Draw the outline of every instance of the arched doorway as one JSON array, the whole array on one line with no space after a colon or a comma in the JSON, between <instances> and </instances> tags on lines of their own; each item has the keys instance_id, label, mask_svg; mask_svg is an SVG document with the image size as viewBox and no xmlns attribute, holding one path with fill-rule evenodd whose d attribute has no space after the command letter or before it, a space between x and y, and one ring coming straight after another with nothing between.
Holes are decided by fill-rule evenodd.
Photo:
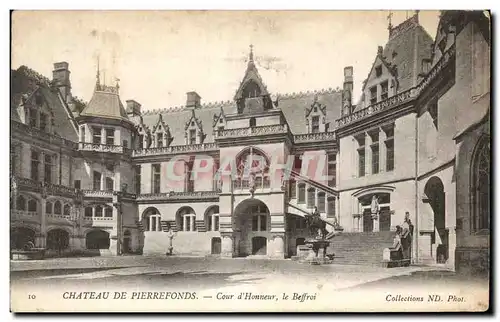
<instances>
[{"instance_id":1,"label":"arched doorway","mask_svg":"<svg viewBox=\"0 0 500 322\"><path fill-rule=\"evenodd\" d=\"M131 234L129 230L125 230L124 232L123 239L123 247L122 251L125 255L126 254L131 252Z\"/></svg>"},{"instance_id":2,"label":"arched doorway","mask_svg":"<svg viewBox=\"0 0 500 322\"><path fill-rule=\"evenodd\" d=\"M431 240L433 255L437 263L441 263L444 264L448 258L448 230L446 229L446 225L445 218L446 220L445 197L444 186L440 178L436 177L431 177L427 182L424 189L424 192L428 199L428 202L433 212L434 230Z\"/></svg>"},{"instance_id":3,"label":"arched doorway","mask_svg":"<svg viewBox=\"0 0 500 322\"><path fill-rule=\"evenodd\" d=\"M358 198L363 223L362 230L364 232L370 232L374 231L374 220L371 213L372 209L371 210L373 196L375 196L378 201L379 213L378 218L378 222L379 226L378 231L390 231L391 221L391 216L390 201L391 203L390 193L377 192L375 193L366 194Z\"/></svg>"},{"instance_id":4,"label":"arched doorway","mask_svg":"<svg viewBox=\"0 0 500 322\"><path fill-rule=\"evenodd\" d=\"M16 250L21 250L25 249L27 245L31 243L33 245L35 245L35 231L29 228L25 227L17 227L11 229L10 241L10 245L11 249Z\"/></svg>"},{"instance_id":5,"label":"arched doorway","mask_svg":"<svg viewBox=\"0 0 500 322\"><path fill-rule=\"evenodd\" d=\"M221 238L219 237L213 237L211 241L211 254L215 255L219 255L221 252Z\"/></svg>"},{"instance_id":6,"label":"arched doorway","mask_svg":"<svg viewBox=\"0 0 500 322\"><path fill-rule=\"evenodd\" d=\"M233 220L235 228L235 246L238 256L259 255L267 254L267 241L270 237L270 213L268 208L265 203L257 199L248 199L239 203L235 210Z\"/></svg>"},{"instance_id":7,"label":"arched doorway","mask_svg":"<svg viewBox=\"0 0 500 322\"><path fill-rule=\"evenodd\" d=\"M109 233L105 231L101 230L92 230L86 234L86 248L89 249L99 250L100 249L109 249L110 245L110 242Z\"/></svg>"},{"instance_id":8,"label":"arched doorway","mask_svg":"<svg viewBox=\"0 0 500 322\"><path fill-rule=\"evenodd\" d=\"M66 250L69 246L69 241L70 237L68 232L62 229L53 229L47 232L47 249L54 250L55 250L59 253L61 253L65 248Z\"/></svg>"}]
</instances>

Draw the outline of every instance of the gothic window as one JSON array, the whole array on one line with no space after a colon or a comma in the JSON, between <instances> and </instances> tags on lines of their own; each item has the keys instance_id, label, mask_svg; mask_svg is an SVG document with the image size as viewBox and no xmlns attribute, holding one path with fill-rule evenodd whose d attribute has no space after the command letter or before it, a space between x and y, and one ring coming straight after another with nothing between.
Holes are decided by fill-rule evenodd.
<instances>
[{"instance_id":1,"label":"gothic window","mask_svg":"<svg viewBox=\"0 0 500 322\"><path fill-rule=\"evenodd\" d=\"M305 203L305 184L303 183L299 183L298 186L298 203Z\"/></svg>"},{"instance_id":2,"label":"gothic window","mask_svg":"<svg viewBox=\"0 0 500 322\"><path fill-rule=\"evenodd\" d=\"M318 133L319 131L319 120L320 120L319 116L315 115L317 116L313 116L311 120L311 132L314 133Z\"/></svg>"},{"instance_id":3,"label":"gothic window","mask_svg":"<svg viewBox=\"0 0 500 322\"><path fill-rule=\"evenodd\" d=\"M266 231L267 229L267 215L260 214L256 214L252 216L252 231Z\"/></svg>"},{"instance_id":4,"label":"gothic window","mask_svg":"<svg viewBox=\"0 0 500 322\"><path fill-rule=\"evenodd\" d=\"M65 205L64 206L64 210L63 212L64 216L70 216L71 208L72 207L68 204L67 204Z\"/></svg>"},{"instance_id":5,"label":"gothic window","mask_svg":"<svg viewBox=\"0 0 500 322\"><path fill-rule=\"evenodd\" d=\"M95 217L103 217L103 207L99 205L95 207Z\"/></svg>"},{"instance_id":6,"label":"gothic window","mask_svg":"<svg viewBox=\"0 0 500 322\"><path fill-rule=\"evenodd\" d=\"M32 149L31 154L31 179L35 181L38 181L39 179L39 173L40 157L40 153L37 151L33 151Z\"/></svg>"},{"instance_id":7,"label":"gothic window","mask_svg":"<svg viewBox=\"0 0 500 322\"><path fill-rule=\"evenodd\" d=\"M85 207L84 214L85 217L92 217L93 215L93 208L91 207Z\"/></svg>"},{"instance_id":8,"label":"gothic window","mask_svg":"<svg viewBox=\"0 0 500 322\"><path fill-rule=\"evenodd\" d=\"M53 161L52 163L53 158L52 155L48 154L45 154L44 159L44 181L47 183L52 183L53 165Z\"/></svg>"},{"instance_id":9,"label":"gothic window","mask_svg":"<svg viewBox=\"0 0 500 322\"><path fill-rule=\"evenodd\" d=\"M307 191L307 207L309 208L313 208L315 205L315 189L313 188L309 188Z\"/></svg>"},{"instance_id":10,"label":"gothic window","mask_svg":"<svg viewBox=\"0 0 500 322\"><path fill-rule=\"evenodd\" d=\"M377 86L372 86L374 87L370 88L370 105L372 105L376 103L377 101Z\"/></svg>"},{"instance_id":11,"label":"gothic window","mask_svg":"<svg viewBox=\"0 0 500 322\"><path fill-rule=\"evenodd\" d=\"M481 140L476 149L473 160L474 163L472 168L473 174L472 197L473 214L472 227L473 231L477 231L485 229L490 229L490 186L491 182L490 177L490 146L489 137L486 137Z\"/></svg>"},{"instance_id":12,"label":"gothic window","mask_svg":"<svg viewBox=\"0 0 500 322\"><path fill-rule=\"evenodd\" d=\"M317 197L318 199L317 203L318 211L322 213L326 212L325 197L325 193L323 192L319 192Z\"/></svg>"},{"instance_id":13,"label":"gothic window","mask_svg":"<svg viewBox=\"0 0 500 322\"><path fill-rule=\"evenodd\" d=\"M261 95L261 91L259 85L255 82L256 81L250 80L246 85L243 91L243 98L250 98L257 97Z\"/></svg>"},{"instance_id":14,"label":"gothic window","mask_svg":"<svg viewBox=\"0 0 500 322\"><path fill-rule=\"evenodd\" d=\"M213 206L215 207L211 207L207 213L205 220L206 226L207 231L219 231L219 207L217 206Z\"/></svg>"},{"instance_id":15,"label":"gothic window","mask_svg":"<svg viewBox=\"0 0 500 322\"><path fill-rule=\"evenodd\" d=\"M52 214L52 203L50 202L46 202L46 208L45 210L46 214Z\"/></svg>"},{"instance_id":16,"label":"gothic window","mask_svg":"<svg viewBox=\"0 0 500 322\"><path fill-rule=\"evenodd\" d=\"M333 187L337 186L336 185L336 154L332 153L328 155L328 186Z\"/></svg>"},{"instance_id":17,"label":"gothic window","mask_svg":"<svg viewBox=\"0 0 500 322\"><path fill-rule=\"evenodd\" d=\"M376 76L377 77L381 77L382 75L382 66L380 66L382 65L378 66L375 68Z\"/></svg>"},{"instance_id":18,"label":"gothic window","mask_svg":"<svg viewBox=\"0 0 500 322\"><path fill-rule=\"evenodd\" d=\"M140 194L141 192L141 165L136 165L135 167L134 165L135 179L135 192L136 194Z\"/></svg>"},{"instance_id":19,"label":"gothic window","mask_svg":"<svg viewBox=\"0 0 500 322\"><path fill-rule=\"evenodd\" d=\"M101 190L101 173L96 171L94 171L93 174L93 190Z\"/></svg>"},{"instance_id":20,"label":"gothic window","mask_svg":"<svg viewBox=\"0 0 500 322\"><path fill-rule=\"evenodd\" d=\"M394 170L394 127L393 125L388 128L384 129L386 136L385 144L386 152L386 171L390 171Z\"/></svg>"},{"instance_id":21,"label":"gothic window","mask_svg":"<svg viewBox=\"0 0 500 322\"><path fill-rule=\"evenodd\" d=\"M59 215L63 214L62 213L62 205L60 201L56 201L54 204L54 214Z\"/></svg>"},{"instance_id":22,"label":"gothic window","mask_svg":"<svg viewBox=\"0 0 500 322\"><path fill-rule=\"evenodd\" d=\"M104 213L104 217L110 218L113 217L113 211L112 207L106 207Z\"/></svg>"},{"instance_id":23,"label":"gothic window","mask_svg":"<svg viewBox=\"0 0 500 322\"><path fill-rule=\"evenodd\" d=\"M37 210L37 204L36 200L32 199L31 198L28 202L28 211L31 212L36 212Z\"/></svg>"},{"instance_id":24,"label":"gothic window","mask_svg":"<svg viewBox=\"0 0 500 322\"><path fill-rule=\"evenodd\" d=\"M267 177L269 164L270 164L269 159L262 151L256 148L250 147L240 152L236 158L236 162L237 172L239 180L242 180L242 184L246 186L252 178L254 181L254 183L259 182L264 182L267 184L269 178Z\"/></svg>"},{"instance_id":25,"label":"gothic window","mask_svg":"<svg viewBox=\"0 0 500 322\"><path fill-rule=\"evenodd\" d=\"M358 145L357 154L358 152L358 173L359 177L361 177L365 175L365 136L363 133L362 135L356 138Z\"/></svg>"},{"instance_id":26,"label":"gothic window","mask_svg":"<svg viewBox=\"0 0 500 322\"><path fill-rule=\"evenodd\" d=\"M194 145L192 144L196 144L196 129L191 129L189 132L189 144Z\"/></svg>"},{"instance_id":27,"label":"gothic window","mask_svg":"<svg viewBox=\"0 0 500 322\"><path fill-rule=\"evenodd\" d=\"M152 167L152 189L152 193L160 193L161 175L161 165L159 164L153 164Z\"/></svg>"},{"instance_id":28,"label":"gothic window","mask_svg":"<svg viewBox=\"0 0 500 322\"><path fill-rule=\"evenodd\" d=\"M106 190L109 191L113 191L114 189L114 180L112 178L106 177L105 184L106 182Z\"/></svg>"},{"instance_id":29,"label":"gothic window","mask_svg":"<svg viewBox=\"0 0 500 322\"><path fill-rule=\"evenodd\" d=\"M381 83L381 100L384 100L388 98L388 81L385 81Z\"/></svg>"},{"instance_id":30,"label":"gothic window","mask_svg":"<svg viewBox=\"0 0 500 322\"><path fill-rule=\"evenodd\" d=\"M372 161L371 159L372 165L372 174L377 174L379 171L379 134L378 129L374 132L370 133L370 135L372 142L371 146L370 146L372 154Z\"/></svg>"},{"instance_id":31,"label":"gothic window","mask_svg":"<svg viewBox=\"0 0 500 322\"><path fill-rule=\"evenodd\" d=\"M327 216L328 217L335 217L336 209L336 202L335 197L328 197Z\"/></svg>"}]
</instances>

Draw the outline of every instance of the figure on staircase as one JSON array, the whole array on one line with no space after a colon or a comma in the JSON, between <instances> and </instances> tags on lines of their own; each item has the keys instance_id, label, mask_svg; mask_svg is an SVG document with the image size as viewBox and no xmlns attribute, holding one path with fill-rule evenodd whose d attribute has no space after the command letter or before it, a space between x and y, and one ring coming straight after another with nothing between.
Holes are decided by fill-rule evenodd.
<instances>
[{"instance_id":1,"label":"figure on staircase","mask_svg":"<svg viewBox=\"0 0 500 322\"><path fill-rule=\"evenodd\" d=\"M321 218L320 214L316 206L315 205L313 212L309 215L305 215L306 223L310 233L313 238L317 238L319 237L324 240L326 236L328 232L327 233L326 226L326 222L322 219ZM318 234L320 233L321 235Z\"/></svg>"}]
</instances>

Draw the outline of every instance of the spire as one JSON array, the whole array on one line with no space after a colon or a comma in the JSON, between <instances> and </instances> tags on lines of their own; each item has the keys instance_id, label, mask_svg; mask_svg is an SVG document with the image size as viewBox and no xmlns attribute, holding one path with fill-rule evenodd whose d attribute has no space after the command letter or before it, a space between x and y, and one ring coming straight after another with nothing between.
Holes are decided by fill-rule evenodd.
<instances>
[{"instance_id":1,"label":"spire","mask_svg":"<svg viewBox=\"0 0 500 322\"><path fill-rule=\"evenodd\" d=\"M392 18L393 14L392 11L389 11L389 13L387 17L388 23L388 29L391 30L393 26L392 25Z\"/></svg>"},{"instance_id":2,"label":"spire","mask_svg":"<svg viewBox=\"0 0 500 322\"><path fill-rule=\"evenodd\" d=\"M97 63L96 80L96 85L95 87L97 91L100 87L100 69L99 56L97 56Z\"/></svg>"},{"instance_id":3,"label":"spire","mask_svg":"<svg viewBox=\"0 0 500 322\"><path fill-rule=\"evenodd\" d=\"M251 43L250 47L249 60L249 64L252 63L253 65L254 61L253 50L253 46Z\"/></svg>"}]
</instances>

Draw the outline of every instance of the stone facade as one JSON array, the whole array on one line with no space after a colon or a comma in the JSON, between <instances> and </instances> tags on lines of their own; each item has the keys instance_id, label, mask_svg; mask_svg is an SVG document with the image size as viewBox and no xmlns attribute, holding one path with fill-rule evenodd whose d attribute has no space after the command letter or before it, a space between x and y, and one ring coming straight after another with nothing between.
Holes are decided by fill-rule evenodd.
<instances>
[{"instance_id":1,"label":"stone facade","mask_svg":"<svg viewBox=\"0 0 500 322\"><path fill-rule=\"evenodd\" d=\"M67 63L56 63L52 81L25 67L13 71L11 158L11 248L19 252L29 240L38 248L45 248L48 255L149 253L166 254L172 240L175 255L258 256L281 258L294 256L308 234L303 217L316 207L323 219L340 224L345 232L358 233L392 231L402 224L408 212L414 227L412 263L442 265L459 270L483 270L488 267L489 247L489 204L485 205L476 181L489 172L489 132L489 20L480 12L443 12L434 41L418 22L418 14L390 30L387 45L379 48L357 104L352 103L353 67L345 67L343 89L278 95L269 93L255 66L251 52L243 79L233 101L202 104L200 95L188 92L186 106L142 112L139 102L128 100L126 107L121 102L118 86L101 86L98 71L94 95L88 104L72 97ZM373 199L378 201L377 216L373 216ZM168 230L175 232L171 239Z\"/></svg>"}]
</instances>

